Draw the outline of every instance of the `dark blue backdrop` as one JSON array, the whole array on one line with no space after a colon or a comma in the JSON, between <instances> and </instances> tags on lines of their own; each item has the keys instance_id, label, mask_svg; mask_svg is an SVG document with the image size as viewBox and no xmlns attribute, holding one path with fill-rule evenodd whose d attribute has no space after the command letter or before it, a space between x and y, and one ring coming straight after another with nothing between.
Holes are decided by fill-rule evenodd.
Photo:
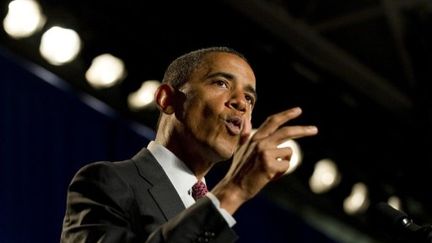
<instances>
[{"instance_id":1,"label":"dark blue backdrop","mask_svg":"<svg viewBox=\"0 0 432 243\"><path fill-rule=\"evenodd\" d=\"M111 108L89 96L76 91L65 82L49 72L33 64L20 59L3 49L0 49L0 220L0 243L50 243L59 242L61 227L65 206L66 189L73 175L82 165L99 160L120 160L131 157L155 135L152 129L125 119L119 116ZM235 216L238 222L235 228L240 236L240 242L334 242L302 222L299 218L262 197L258 197L243 206ZM220 176L216 171L208 181L216 181L215 177Z\"/></svg>"}]
</instances>

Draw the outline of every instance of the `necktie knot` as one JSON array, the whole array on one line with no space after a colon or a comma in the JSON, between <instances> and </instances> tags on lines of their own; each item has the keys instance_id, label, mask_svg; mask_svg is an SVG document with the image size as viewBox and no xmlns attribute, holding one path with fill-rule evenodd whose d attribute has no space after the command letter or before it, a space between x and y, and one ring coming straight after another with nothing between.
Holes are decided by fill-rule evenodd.
<instances>
[{"instance_id":1,"label":"necktie knot","mask_svg":"<svg viewBox=\"0 0 432 243\"><path fill-rule=\"evenodd\" d=\"M205 183L201 181L199 181L193 185L192 188L192 197L196 200L197 200L202 197L205 196L208 191L207 187Z\"/></svg>"}]
</instances>

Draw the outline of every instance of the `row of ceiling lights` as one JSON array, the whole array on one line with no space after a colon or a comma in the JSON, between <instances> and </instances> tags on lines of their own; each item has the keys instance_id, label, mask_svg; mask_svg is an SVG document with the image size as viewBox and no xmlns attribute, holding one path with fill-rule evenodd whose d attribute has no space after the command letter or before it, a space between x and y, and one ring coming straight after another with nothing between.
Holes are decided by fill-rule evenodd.
<instances>
[{"instance_id":1,"label":"row of ceiling lights","mask_svg":"<svg viewBox=\"0 0 432 243\"><path fill-rule=\"evenodd\" d=\"M14 0L9 3L8 13L3 22L3 26L6 33L11 37L15 39L19 39L26 38L41 30L46 22L46 18L43 14L40 5L36 2L32 0ZM72 29L68 29L57 26L53 26L43 33L41 38L39 50L43 58L52 65L63 65L72 61L77 57L81 48L81 41L77 32ZM106 53L95 57L85 74L85 78L90 85L97 89L109 88L121 82L126 77L126 68L122 60L110 54ZM309 187L311 191L317 194L323 194L329 191L340 183L341 179L341 174L338 170L336 163L330 159L322 159L315 164L314 171L309 180ZM368 188L364 183L358 182L352 186L351 194L346 197L343 203L344 211L350 215L363 212L366 210L369 204L368 195ZM150 106L154 103L154 92L161 83L156 80L148 80L143 83L140 89L128 96L128 103L131 110L138 110ZM289 140L278 147L291 147L293 150L293 155L290 162L290 167L286 173L289 174L296 170L301 163L302 159L302 152L298 143L293 140ZM401 209L401 202L398 197L393 196L388 199L388 203L397 209Z\"/></svg>"},{"instance_id":2,"label":"row of ceiling lights","mask_svg":"<svg viewBox=\"0 0 432 243\"><path fill-rule=\"evenodd\" d=\"M308 181L309 188L313 193L322 195L330 191L338 186L342 179L342 175L338 168L337 164L331 158L326 158L316 161L313 172ZM368 186L362 182L357 182L352 186L350 194L346 196L343 202L343 209L346 214L353 215L364 213L370 207L369 191ZM301 147L295 140L288 140L278 146L278 148L289 147L292 149L293 153L290 162L290 166L285 174L289 174L295 171L300 165L303 159ZM388 198L387 203L393 207L399 210L402 208L402 203L399 197L393 195Z\"/></svg>"},{"instance_id":3,"label":"row of ceiling lights","mask_svg":"<svg viewBox=\"0 0 432 243\"><path fill-rule=\"evenodd\" d=\"M42 57L49 63L56 66L64 65L73 61L79 54L82 45L80 36L75 30L58 26L52 26L42 34L39 47L39 51ZM43 13L41 6L35 0L12 0L8 6L8 11L3 21L3 26L6 33L11 37L15 39L21 39L29 37L41 30L46 23L47 18ZM127 71L124 63L121 59L108 53L105 53L98 56L93 59L90 66L85 73L85 79L94 89L102 89L112 87L123 81L126 76ZM161 83L156 80L149 80L144 82L140 88L128 96L128 105L131 110L139 110L154 105L153 93Z\"/></svg>"}]
</instances>

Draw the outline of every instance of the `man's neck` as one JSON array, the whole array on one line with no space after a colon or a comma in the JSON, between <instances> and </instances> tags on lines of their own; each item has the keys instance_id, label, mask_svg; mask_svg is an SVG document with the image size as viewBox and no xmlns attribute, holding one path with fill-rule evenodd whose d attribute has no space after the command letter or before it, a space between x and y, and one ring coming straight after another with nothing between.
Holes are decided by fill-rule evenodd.
<instances>
[{"instance_id":1,"label":"man's neck","mask_svg":"<svg viewBox=\"0 0 432 243\"><path fill-rule=\"evenodd\" d=\"M214 163L207 158L208 154L204 153L205 149L202 149L201 146L194 145L194 143L186 142L188 141L184 141L176 142L180 139L175 139L173 135L168 138L161 136L157 136L155 141L167 148L169 150L185 163L185 164L195 175L198 179L202 179L209 171L212 167Z\"/></svg>"}]
</instances>

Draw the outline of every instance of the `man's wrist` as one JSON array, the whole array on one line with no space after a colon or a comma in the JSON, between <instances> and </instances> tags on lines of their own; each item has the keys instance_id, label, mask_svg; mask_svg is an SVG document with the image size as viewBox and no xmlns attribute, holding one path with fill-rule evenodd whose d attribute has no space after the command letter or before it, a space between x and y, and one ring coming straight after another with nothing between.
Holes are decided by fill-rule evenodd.
<instances>
[{"instance_id":1,"label":"man's wrist","mask_svg":"<svg viewBox=\"0 0 432 243\"><path fill-rule=\"evenodd\" d=\"M224 209L229 213L233 215L242 204L247 200L244 196L244 192L238 187L233 185L221 182L222 183L217 184L212 191L212 194L218 199L220 203L220 207Z\"/></svg>"},{"instance_id":2,"label":"man's wrist","mask_svg":"<svg viewBox=\"0 0 432 243\"><path fill-rule=\"evenodd\" d=\"M236 221L231 214L226 211L225 209L220 207L220 202L218 198L210 192L209 192L205 195L209 198L220 213L224 219L225 219L229 226L230 227L231 227L235 225Z\"/></svg>"}]
</instances>

